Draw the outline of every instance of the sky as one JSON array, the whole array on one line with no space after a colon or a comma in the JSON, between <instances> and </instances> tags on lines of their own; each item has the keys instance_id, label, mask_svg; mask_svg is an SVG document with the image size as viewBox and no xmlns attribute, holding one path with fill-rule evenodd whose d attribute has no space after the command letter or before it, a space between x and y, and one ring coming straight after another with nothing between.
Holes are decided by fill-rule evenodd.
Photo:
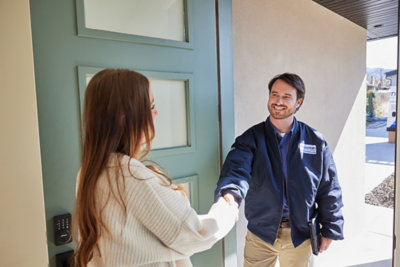
<instances>
[{"instance_id":1,"label":"sky","mask_svg":"<svg viewBox=\"0 0 400 267\"><path fill-rule=\"evenodd\" d=\"M397 37L391 37L393 38L379 39L381 40L371 41L367 42L367 68L372 68L397 69Z\"/></svg>"}]
</instances>

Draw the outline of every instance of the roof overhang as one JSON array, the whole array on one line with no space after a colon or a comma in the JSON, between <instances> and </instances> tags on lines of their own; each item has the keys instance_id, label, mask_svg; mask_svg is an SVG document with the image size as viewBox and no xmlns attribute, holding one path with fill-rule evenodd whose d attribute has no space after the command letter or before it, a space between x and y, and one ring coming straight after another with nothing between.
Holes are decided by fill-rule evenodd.
<instances>
[{"instance_id":1,"label":"roof overhang","mask_svg":"<svg viewBox=\"0 0 400 267\"><path fill-rule=\"evenodd\" d=\"M392 37L398 35L398 21L399 9L398 0L320 0L312 0L315 2L353 22L367 30L367 40L371 40Z\"/></svg>"}]
</instances>

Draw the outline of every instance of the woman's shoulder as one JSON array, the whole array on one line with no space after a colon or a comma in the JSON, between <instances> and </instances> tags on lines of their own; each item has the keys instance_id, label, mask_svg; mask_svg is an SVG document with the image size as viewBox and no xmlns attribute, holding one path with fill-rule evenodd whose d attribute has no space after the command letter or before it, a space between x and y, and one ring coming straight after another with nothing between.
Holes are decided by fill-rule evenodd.
<instances>
[{"instance_id":1,"label":"woman's shoulder","mask_svg":"<svg viewBox=\"0 0 400 267\"><path fill-rule=\"evenodd\" d=\"M126 189L128 193L127 198L129 203L143 203L143 201L150 203L153 205L159 205L160 210L166 210L173 213L175 217L182 221L192 209L188 200L180 191L173 190L176 186L172 184L163 176L154 172L143 164L144 163L124 155L120 160L123 171L128 173L124 173ZM137 202L139 198L141 200Z\"/></svg>"},{"instance_id":2,"label":"woman's shoulder","mask_svg":"<svg viewBox=\"0 0 400 267\"><path fill-rule=\"evenodd\" d=\"M157 175L149 169L141 162L137 160L126 155L120 155L116 154L111 157L109 165L110 168L120 167L124 177L132 177L139 180L146 180L150 179L158 177L157 176Z\"/></svg>"}]
</instances>

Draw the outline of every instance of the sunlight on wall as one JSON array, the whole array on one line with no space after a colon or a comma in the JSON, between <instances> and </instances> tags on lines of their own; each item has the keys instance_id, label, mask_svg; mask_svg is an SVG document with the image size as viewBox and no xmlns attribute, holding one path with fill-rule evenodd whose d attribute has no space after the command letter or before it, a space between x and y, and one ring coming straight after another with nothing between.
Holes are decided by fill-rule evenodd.
<instances>
[{"instance_id":1,"label":"sunlight on wall","mask_svg":"<svg viewBox=\"0 0 400 267\"><path fill-rule=\"evenodd\" d=\"M324 262L332 262L335 256L335 252L339 249L358 232L353 229L362 229L364 221L359 218L364 218L364 207L365 191L364 193L365 168L361 167L365 165L365 146L358 146L359 143L365 141L365 80L362 80L360 86L358 93L341 133L333 154L338 172L338 176L342 189L344 206L343 211L345 222L344 233L345 237L344 241L334 242L333 241L328 251L330 253L324 253L314 258L315 266L324 266Z\"/></svg>"}]
</instances>

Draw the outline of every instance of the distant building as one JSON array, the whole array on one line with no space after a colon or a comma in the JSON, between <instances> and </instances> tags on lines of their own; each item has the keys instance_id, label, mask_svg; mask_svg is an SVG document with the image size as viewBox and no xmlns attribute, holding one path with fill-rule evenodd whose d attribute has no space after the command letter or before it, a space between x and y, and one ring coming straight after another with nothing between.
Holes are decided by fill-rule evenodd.
<instances>
[{"instance_id":1,"label":"distant building","mask_svg":"<svg viewBox=\"0 0 400 267\"><path fill-rule=\"evenodd\" d=\"M389 141L390 143L394 143L395 139L395 135L394 131L396 130L396 113L397 91L397 70L393 70L391 71L385 72L386 78L391 81L390 88L390 98L388 114L387 121L387 131L389 131Z\"/></svg>"},{"instance_id":2,"label":"distant building","mask_svg":"<svg viewBox=\"0 0 400 267\"><path fill-rule=\"evenodd\" d=\"M388 76L384 74L386 74L393 71L388 71L385 69L379 68L375 68L377 69L367 69L367 90L389 90L391 85L391 83L389 79L387 79Z\"/></svg>"},{"instance_id":3,"label":"distant building","mask_svg":"<svg viewBox=\"0 0 400 267\"><path fill-rule=\"evenodd\" d=\"M396 86L397 84L397 70L393 70L385 73L387 79L389 79L391 81L390 86Z\"/></svg>"}]
</instances>

